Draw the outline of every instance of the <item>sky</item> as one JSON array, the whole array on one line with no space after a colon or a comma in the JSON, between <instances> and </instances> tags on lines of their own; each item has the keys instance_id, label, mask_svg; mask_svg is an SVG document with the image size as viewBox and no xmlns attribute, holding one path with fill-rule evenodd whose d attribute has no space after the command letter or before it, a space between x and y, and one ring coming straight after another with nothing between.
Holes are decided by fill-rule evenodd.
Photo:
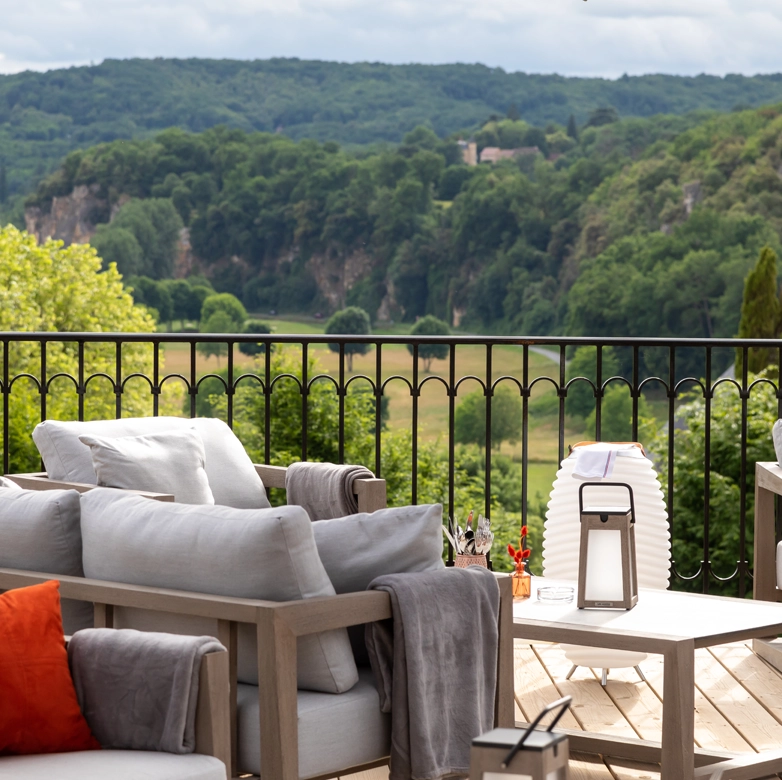
<instances>
[{"instance_id":1,"label":"sky","mask_svg":"<svg viewBox=\"0 0 782 780\"><path fill-rule=\"evenodd\" d=\"M349 62L428 63L477 62L511 71L615 78L625 73L715 74L742 73L747 75L782 71L782 0L0 0L0 73L50 69L101 62L107 58L197 57L244 59L291 57Z\"/></svg>"}]
</instances>

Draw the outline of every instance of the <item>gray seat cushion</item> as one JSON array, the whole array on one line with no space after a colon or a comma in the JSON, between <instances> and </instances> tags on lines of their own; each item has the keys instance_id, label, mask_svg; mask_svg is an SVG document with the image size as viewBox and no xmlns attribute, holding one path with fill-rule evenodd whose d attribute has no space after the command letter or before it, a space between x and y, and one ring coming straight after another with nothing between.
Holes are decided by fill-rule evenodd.
<instances>
[{"instance_id":1,"label":"gray seat cushion","mask_svg":"<svg viewBox=\"0 0 782 780\"><path fill-rule=\"evenodd\" d=\"M79 494L73 490L33 491L3 487L0 491L0 567L45 572L57 575L83 576ZM63 629L67 635L93 625L93 607L91 603L62 599Z\"/></svg>"},{"instance_id":2,"label":"gray seat cushion","mask_svg":"<svg viewBox=\"0 0 782 780\"><path fill-rule=\"evenodd\" d=\"M379 760L390 754L390 715L381 712L378 695L371 670L363 668L359 670L359 682L353 689L338 696L304 691L298 693L299 777L305 778L334 773L347 768ZM259 692L256 686L238 685L238 767L241 772L260 774L259 713Z\"/></svg>"},{"instance_id":3,"label":"gray seat cushion","mask_svg":"<svg viewBox=\"0 0 782 780\"><path fill-rule=\"evenodd\" d=\"M155 752L119 750L101 750L63 753L0 757L0 780L127 780L218 780L226 780L225 764L213 757L197 754L178 755Z\"/></svg>"},{"instance_id":4,"label":"gray seat cushion","mask_svg":"<svg viewBox=\"0 0 782 780\"><path fill-rule=\"evenodd\" d=\"M150 434L171 430L195 428L203 440L205 453L205 469L216 504L240 508L262 508L270 507L263 484L240 441L225 423L215 418L202 418L151 417L87 422L48 420L37 425L32 435L44 462L48 474L51 479L93 484L97 484L90 449L79 441L80 434L107 438Z\"/></svg>"},{"instance_id":5,"label":"gray seat cushion","mask_svg":"<svg viewBox=\"0 0 782 780\"><path fill-rule=\"evenodd\" d=\"M336 593L319 559L313 536L312 523L302 507L288 506L263 510L250 510L211 505L192 505L161 502L107 488L99 488L81 495L84 573L87 577L147 586L177 589L231 597L285 601L332 595ZM298 638L298 682L300 688L336 693L350 689L357 681L357 671L345 628ZM216 635L212 624L174 616L148 615L141 624L136 611L115 610L115 627ZM241 681L257 683L256 644L254 626L240 626L239 671Z\"/></svg>"}]
</instances>

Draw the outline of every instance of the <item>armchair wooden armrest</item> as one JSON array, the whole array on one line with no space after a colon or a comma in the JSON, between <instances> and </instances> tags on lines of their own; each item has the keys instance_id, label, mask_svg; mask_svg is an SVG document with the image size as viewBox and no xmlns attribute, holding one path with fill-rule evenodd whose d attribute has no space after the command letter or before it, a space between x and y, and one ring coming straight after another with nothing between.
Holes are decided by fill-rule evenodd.
<instances>
[{"instance_id":1,"label":"armchair wooden armrest","mask_svg":"<svg viewBox=\"0 0 782 780\"><path fill-rule=\"evenodd\" d=\"M99 486L93 484L54 480L49 479L45 471L36 473L10 474L4 475L5 478L16 483L19 487L29 490L73 489L82 494ZM160 501L174 502L174 495L147 491L125 490L125 492Z\"/></svg>"},{"instance_id":2,"label":"armchair wooden armrest","mask_svg":"<svg viewBox=\"0 0 782 780\"><path fill-rule=\"evenodd\" d=\"M358 511L362 513L370 513L387 506L387 500L386 481L382 479L359 479L355 481L355 492L358 502ZM267 488L285 488L286 467L273 466L261 464L254 464L255 470Z\"/></svg>"},{"instance_id":3,"label":"armchair wooden armrest","mask_svg":"<svg viewBox=\"0 0 782 780\"><path fill-rule=\"evenodd\" d=\"M61 597L95 602L96 626L112 627L114 606L139 608L212 618L218 621L218 638L227 648L230 680L231 768L235 769L236 745L237 624L243 623L255 624L257 635L262 776L282 780L298 780L297 637L389 618L392 614L389 594L379 591L366 591L287 602L281 602L227 597L88 579L79 577L0 568L0 591L39 583L53 579L59 580ZM495 725L506 727L514 726L513 687L512 590L510 576L497 573L500 595L498 671L495 710Z\"/></svg>"}]
</instances>

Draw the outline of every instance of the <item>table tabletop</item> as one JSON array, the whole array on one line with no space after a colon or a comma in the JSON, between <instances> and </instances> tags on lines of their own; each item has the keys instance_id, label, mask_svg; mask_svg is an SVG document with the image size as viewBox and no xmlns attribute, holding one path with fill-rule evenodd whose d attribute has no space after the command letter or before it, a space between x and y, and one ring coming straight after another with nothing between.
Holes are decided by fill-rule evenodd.
<instances>
[{"instance_id":1,"label":"table tabletop","mask_svg":"<svg viewBox=\"0 0 782 780\"><path fill-rule=\"evenodd\" d=\"M533 577L530 599L513 602L514 635L521 638L545 639L545 633L550 631L550 641L588 643L568 638L569 634L602 638L596 646L612 646L612 638L623 637L628 640L620 649L628 649L637 644L633 639L647 639L665 642L692 639L697 648L736 640L782 633L782 604L654 589L640 589L637 606L629 610L601 609L578 609L575 598L569 604L537 601L537 587L571 585L576 593L577 583Z\"/></svg>"}]
</instances>

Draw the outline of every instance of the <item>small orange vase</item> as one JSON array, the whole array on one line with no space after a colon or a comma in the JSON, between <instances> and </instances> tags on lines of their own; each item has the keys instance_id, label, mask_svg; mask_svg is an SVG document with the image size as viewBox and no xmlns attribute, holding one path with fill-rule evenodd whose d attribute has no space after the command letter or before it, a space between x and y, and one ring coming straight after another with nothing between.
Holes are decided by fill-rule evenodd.
<instances>
[{"instance_id":1,"label":"small orange vase","mask_svg":"<svg viewBox=\"0 0 782 780\"><path fill-rule=\"evenodd\" d=\"M521 600L529 598L531 593L531 575L526 571L524 563L518 563L512 577L512 582L513 598L516 600Z\"/></svg>"}]
</instances>

